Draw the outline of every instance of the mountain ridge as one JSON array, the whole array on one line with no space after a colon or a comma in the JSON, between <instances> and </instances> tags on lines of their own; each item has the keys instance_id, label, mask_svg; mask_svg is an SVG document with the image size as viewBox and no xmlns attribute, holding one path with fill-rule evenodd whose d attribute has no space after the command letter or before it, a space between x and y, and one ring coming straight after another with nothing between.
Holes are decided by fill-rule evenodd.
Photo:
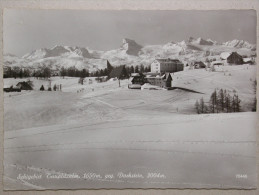
<instances>
[{"instance_id":1,"label":"mountain ridge","mask_svg":"<svg viewBox=\"0 0 259 195\"><path fill-rule=\"evenodd\" d=\"M241 40L234 40L225 42L220 44L210 39L196 38L190 37L187 41L175 42L172 41L165 44L157 45L149 45L143 46L139 44L134 40L125 37L122 41L122 45L116 49L107 51L90 50L88 47L66 46L57 45L51 48L44 48L38 49L26 54L20 58L11 54L4 55L4 67L16 66L32 68L38 68L46 66L56 70L60 69L62 67L68 68L74 66L80 69L84 68L92 72L106 67L106 60L109 60L114 66L123 65L132 65L134 66L143 64L145 66L149 65L155 58L177 58L185 62L196 60L205 60L205 58L216 58L223 52L229 52L236 51L242 54L249 56L255 53L255 45L249 43L249 42Z\"/></svg>"}]
</instances>

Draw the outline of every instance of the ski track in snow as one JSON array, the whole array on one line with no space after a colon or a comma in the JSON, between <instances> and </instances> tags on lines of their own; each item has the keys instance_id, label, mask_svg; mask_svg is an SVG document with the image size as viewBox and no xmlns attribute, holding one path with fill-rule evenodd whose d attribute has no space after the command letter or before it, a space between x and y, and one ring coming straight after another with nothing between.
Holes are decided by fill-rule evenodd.
<instances>
[{"instance_id":1,"label":"ski track in snow","mask_svg":"<svg viewBox=\"0 0 259 195\"><path fill-rule=\"evenodd\" d=\"M68 83L69 87L64 86L65 93L73 97L73 103L69 105L62 93L56 93L60 98L53 99L53 106L71 106L73 110L65 114L66 121L53 124L44 123L39 126L32 124L19 129L5 131L5 145L4 149L5 157L5 181L12 183L19 182L26 189L48 189L47 184L41 185L37 182L32 182L23 180L19 181L13 176L17 173L27 173L36 172L44 174L51 172L57 174L75 171L83 172L82 161L92 168L99 170L103 166L112 171L122 168L132 170L137 166L142 167L144 172L155 167L162 170L166 169L169 174L173 172L181 175L188 174L188 170L199 171L201 165L206 165L207 172L200 172L195 174L204 174L202 178L209 177L205 174L210 174L209 179L200 181L190 178L184 178L178 181L168 179L167 181L137 181L122 179L94 179L95 184L110 182L116 188L123 184L127 187L131 187L137 184L149 186L160 184L164 187L178 186L183 187L216 187L249 188L253 187L253 180L255 176L252 172L255 160L256 142L252 113L212 114L199 115L187 113L184 109L190 109L192 102L204 96L200 94L194 94L180 90L165 91L127 90L127 81L121 81L121 88L118 88L118 82L103 83L86 86L79 94L75 92L83 87L77 85L77 79L61 80ZM5 95L5 107L8 114L8 109L19 105L19 99L29 103L36 97L44 99L48 94L35 91L31 93ZM48 110L28 109L21 114L19 119L19 110L13 123L19 123L30 114L35 117L49 117L58 115L59 109ZM242 90L231 84L211 78L223 74L218 72L205 74L204 76L192 75L187 75L197 80L196 86L201 82L215 82L220 86L231 90L236 89ZM246 181L236 181L232 174L241 171L248 173L250 183ZM38 159L39 155L50 157L43 167ZM62 169L57 162L59 157L67 159L67 164L61 161ZM77 157L77 163L81 166L73 166L70 160ZM68 185L56 183L59 188L65 189ZM225 181L220 180L221 173L229 179ZM205 90L206 95L210 95L209 90ZM217 170L221 165L224 170ZM160 163L163 167L156 167ZM33 159L28 164L29 158ZM89 188L95 188L89 184ZM225 122L229 127L224 126ZM205 128L210 126L215 128ZM12 119L11 115L8 120ZM72 82L76 82L75 86Z\"/></svg>"}]
</instances>

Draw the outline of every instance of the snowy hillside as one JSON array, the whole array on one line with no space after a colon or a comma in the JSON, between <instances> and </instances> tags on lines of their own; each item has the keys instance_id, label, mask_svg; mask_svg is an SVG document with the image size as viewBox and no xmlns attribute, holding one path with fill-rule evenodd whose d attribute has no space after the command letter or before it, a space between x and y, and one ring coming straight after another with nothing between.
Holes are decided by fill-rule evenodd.
<instances>
[{"instance_id":1,"label":"snowy hillside","mask_svg":"<svg viewBox=\"0 0 259 195\"><path fill-rule=\"evenodd\" d=\"M211 93L216 87L231 90L236 89L242 100L242 108L248 109L254 97L252 81L255 77L255 66L244 66L228 66L225 75L222 71L211 72L201 69L184 71L173 74L173 85L194 89L205 94L194 93L181 90L134 90L128 89L129 80L122 80L119 87L118 80L110 80L106 82L98 83L92 77L88 77L84 85L78 84L78 78L64 77L51 77L52 84L62 85L62 91L39 91L41 85L48 86L50 81L30 78L34 85L34 91L28 91L4 93L5 107L4 111L5 145L4 152L5 158L4 173L5 189L48 189L52 188L61 189L110 187L117 188L140 188L144 187L161 188L177 187L182 188L190 187L201 188L211 187L236 188L255 188L256 169L256 139L255 132L256 114L251 112L210 114L195 114L194 102L202 97L207 101ZM122 171L146 175L151 172L158 172L166 175L166 179L150 178L136 180L129 178L117 178L117 173ZM79 173L81 178L75 181L66 179L47 180L46 175L51 174L72 174ZM101 179L84 179L82 173L92 173L114 174L114 178L107 180L103 174ZM42 174L42 180L24 180L16 179L21 174ZM3 80L6 87L26 79L19 79L9 78ZM243 173L247 174L248 180L236 180L236 174ZM201 176L197 184L197 175Z\"/></svg>"},{"instance_id":2,"label":"snowy hillside","mask_svg":"<svg viewBox=\"0 0 259 195\"><path fill-rule=\"evenodd\" d=\"M256 169L256 114L251 112L255 96L253 82L256 77L256 65L241 65L216 67L214 71L185 67L184 71L172 73L172 85L178 89L172 90L136 90L128 89L129 79L119 81L111 79L106 82L97 82L94 77L87 77L83 85L79 84L77 77L50 77L51 85L63 86L61 91L39 91L42 84L46 90L50 84L49 80L33 78L4 78L4 87L15 86L18 82L30 80L33 84L34 90L28 91L4 93L5 164L4 169L5 189L37 189L41 190L50 188L61 189L110 187L117 188L140 188L144 187L161 188L177 187L182 188L190 187L201 188L255 188ZM237 93L241 101L241 113L197 114L194 106L196 101L202 98L207 104L213 91L221 88L226 89L229 94ZM152 56L153 51L164 53L165 46L169 51L177 53L179 51L187 52L181 56L195 56L195 51L186 50L186 42L180 43L169 43L164 46L153 46L145 47L141 50ZM151 172L158 172L167 176L162 181L158 178L148 178L136 180L129 178L118 178L116 174L123 170L126 174L136 172L145 175ZM45 176L51 174L72 174L77 172L81 178L76 180L77 186L73 181L66 179L53 180L51 184ZM139 59L144 59L145 54L139 58L125 54L125 50L116 50L106 53L107 57L118 54L126 60ZM42 180L31 180L17 179L20 174L42 174ZM84 179L82 173L93 173L105 173L99 178ZM237 180L236 175L240 173L247 174L248 180ZM49 57L42 61L60 58L65 61L69 59L58 57ZM110 179L104 178L106 174L114 174L114 178ZM180 88L194 89L197 93L181 89ZM201 176L197 184L197 175ZM196 50L197 55L203 53ZM195 176L190 178L190 173Z\"/></svg>"}]
</instances>

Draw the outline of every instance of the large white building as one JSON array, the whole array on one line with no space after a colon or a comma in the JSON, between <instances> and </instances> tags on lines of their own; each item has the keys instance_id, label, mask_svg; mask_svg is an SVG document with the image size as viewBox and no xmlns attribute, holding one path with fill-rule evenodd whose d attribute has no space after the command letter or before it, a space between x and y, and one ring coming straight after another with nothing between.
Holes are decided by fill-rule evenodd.
<instances>
[{"instance_id":1,"label":"large white building","mask_svg":"<svg viewBox=\"0 0 259 195\"><path fill-rule=\"evenodd\" d=\"M151 64L151 72L154 73L163 73L168 72L172 73L174 72L183 71L184 66L183 63L176 59L172 59L168 58L169 59L158 59L154 60Z\"/></svg>"}]
</instances>

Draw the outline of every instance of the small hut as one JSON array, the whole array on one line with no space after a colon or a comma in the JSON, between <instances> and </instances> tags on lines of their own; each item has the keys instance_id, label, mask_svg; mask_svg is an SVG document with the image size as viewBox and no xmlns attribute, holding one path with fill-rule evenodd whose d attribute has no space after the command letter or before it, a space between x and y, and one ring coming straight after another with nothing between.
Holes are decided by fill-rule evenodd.
<instances>
[{"instance_id":1,"label":"small hut","mask_svg":"<svg viewBox=\"0 0 259 195\"><path fill-rule=\"evenodd\" d=\"M144 75L141 73L132 73L130 79L131 83L134 84L138 84L142 85L146 82L145 75Z\"/></svg>"},{"instance_id":2,"label":"small hut","mask_svg":"<svg viewBox=\"0 0 259 195\"><path fill-rule=\"evenodd\" d=\"M172 78L171 74L168 72L166 73L162 76L156 75L158 76L152 77L146 77L147 83L150 83L151 85L155 85L160 87L167 88L172 86L171 83L173 79Z\"/></svg>"},{"instance_id":3,"label":"small hut","mask_svg":"<svg viewBox=\"0 0 259 195\"><path fill-rule=\"evenodd\" d=\"M206 66L202 61L198 61L194 63L194 68L197 69L206 68Z\"/></svg>"},{"instance_id":4,"label":"small hut","mask_svg":"<svg viewBox=\"0 0 259 195\"><path fill-rule=\"evenodd\" d=\"M33 90L32 86L28 83L30 82L28 82L22 81L24 82L20 82L15 86L21 90Z\"/></svg>"},{"instance_id":5,"label":"small hut","mask_svg":"<svg viewBox=\"0 0 259 195\"><path fill-rule=\"evenodd\" d=\"M243 64L243 57L236 52L232 52L227 59L227 62L230 64L234 64L239 65Z\"/></svg>"}]
</instances>

